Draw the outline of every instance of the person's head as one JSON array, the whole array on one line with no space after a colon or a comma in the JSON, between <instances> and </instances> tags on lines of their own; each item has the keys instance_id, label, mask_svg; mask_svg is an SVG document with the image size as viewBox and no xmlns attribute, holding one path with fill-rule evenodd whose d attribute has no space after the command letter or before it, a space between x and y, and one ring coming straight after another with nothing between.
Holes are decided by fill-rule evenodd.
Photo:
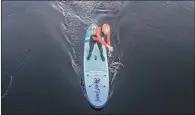
<instances>
[{"instance_id":1,"label":"person's head","mask_svg":"<svg viewBox=\"0 0 195 115\"><path fill-rule=\"evenodd\" d=\"M110 27L109 24L103 24L102 28L102 32L107 35L110 31Z\"/></svg>"}]
</instances>

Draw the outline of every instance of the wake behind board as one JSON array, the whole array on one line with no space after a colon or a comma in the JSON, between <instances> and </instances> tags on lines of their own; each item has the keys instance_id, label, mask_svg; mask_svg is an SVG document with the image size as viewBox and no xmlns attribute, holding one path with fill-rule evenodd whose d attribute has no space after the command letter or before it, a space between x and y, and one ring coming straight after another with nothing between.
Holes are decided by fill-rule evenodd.
<instances>
[{"instance_id":1,"label":"wake behind board","mask_svg":"<svg viewBox=\"0 0 195 115\"><path fill-rule=\"evenodd\" d=\"M105 62L104 60L103 62L100 56L100 52L98 47L96 43L94 46L94 47L90 60L87 60L87 57L89 53L89 44L90 36L93 34L94 30L93 32L94 28L98 25L93 24L91 25L90 25L86 33L84 47L84 56L83 61L84 67L83 65L84 79L84 85L89 103L93 108L100 109L104 107L107 101L109 94L109 73L107 56L106 47L102 45L103 50L103 54L105 58ZM103 37L102 39L104 39Z\"/></svg>"}]
</instances>

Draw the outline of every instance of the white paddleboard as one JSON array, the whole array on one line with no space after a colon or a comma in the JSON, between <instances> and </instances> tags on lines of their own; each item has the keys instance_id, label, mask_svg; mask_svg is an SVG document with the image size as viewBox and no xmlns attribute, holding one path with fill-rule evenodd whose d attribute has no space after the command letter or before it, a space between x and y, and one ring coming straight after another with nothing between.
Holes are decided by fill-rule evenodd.
<instances>
[{"instance_id":1,"label":"white paddleboard","mask_svg":"<svg viewBox=\"0 0 195 115\"><path fill-rule=\"evenodd\" d=\"M108 99L109 95L109 74L108 63L106 47L102 45L103 50L103 54L105 58L105 62L104 60L103 62L100 56L100 52L97 44L94 45L94 48L91 55L90 60L87 60L87 57L89 53L89 43L90 37L94 32L94 28L98 25L93 24L91 25L90 25L86 33L84 47L83 70L84 74L83 78L84 82L84 86L86 91L88 101L90 105L94 108L100 109L104 107ZM102 38L103 40L105 39L103 38Z\"/></svg>"}]
</instances>

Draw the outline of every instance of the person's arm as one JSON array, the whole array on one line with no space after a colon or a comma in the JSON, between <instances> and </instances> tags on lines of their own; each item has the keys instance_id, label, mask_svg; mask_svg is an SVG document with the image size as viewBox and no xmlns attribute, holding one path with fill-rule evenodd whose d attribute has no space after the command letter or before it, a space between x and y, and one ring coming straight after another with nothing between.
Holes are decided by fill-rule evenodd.
<instances>
[{"instance_id":1,"label":"person's arm","mask_svg":"<svg viewBox=\"0 0 195 115\"><path fill-rule=\"evenodd\" d=\"M110 32L106 35L106 39L108 46L107 47L109 51L108 54L109 57L111 57L111 52L113 51L113 47L110 46Z\"/></svg>"},{"instance_id":2,"label":"person's arm","mask_svg":"<svg viewBox=\"0 0 195 115\"><path fill-rule=\"evenodd\" d=\"M109 45L104 41L102 39L102 38L100 34L101 29L98 27L96 30L96 35L99 42L103 45L107 47Z\"/></svg>"},{"instance_id":3,"label":"person's arm","mask_svg":"<svg viewBox=\"0 0 195 115\"><path fill-rule=\"evenodd\" d=\"M106 36L106 40L108 45L110 46L110 31Z\"/></svg>"}]
</instances>

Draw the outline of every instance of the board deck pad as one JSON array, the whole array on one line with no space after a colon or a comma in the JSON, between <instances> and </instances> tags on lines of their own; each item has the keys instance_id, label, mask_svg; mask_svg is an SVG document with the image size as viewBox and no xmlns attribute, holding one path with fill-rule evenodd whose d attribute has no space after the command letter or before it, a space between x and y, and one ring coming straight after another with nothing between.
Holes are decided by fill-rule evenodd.
<instances>
[{"instance_id":1,"label":"board deck pad","mask_svg":"<svg viewBox=\"0 0 195 115\"><path fill-rule=\"evenodd\" d=\"M105 46L102 45L103 50L103 54L105 58L105 62L104 60L103 62L100 56L100 52L97 44L94 45L94 48L91 55L90 60L87 60L87 57L89 53L89 43L90 37L93 33L95 31L93 31L96 26L97 25L93 24L91 25L90 25L86 33L84 47L84 57L83 62L84 60L84 66L83 70L84 74L84 84L87 96L87 98L90 104L95 108L103 108L105 105L107 101L109 93L109 74L108 65L107 54ZM103 40L105 39L103 38L102 38Z\"/></svg>"}]
</instances>

